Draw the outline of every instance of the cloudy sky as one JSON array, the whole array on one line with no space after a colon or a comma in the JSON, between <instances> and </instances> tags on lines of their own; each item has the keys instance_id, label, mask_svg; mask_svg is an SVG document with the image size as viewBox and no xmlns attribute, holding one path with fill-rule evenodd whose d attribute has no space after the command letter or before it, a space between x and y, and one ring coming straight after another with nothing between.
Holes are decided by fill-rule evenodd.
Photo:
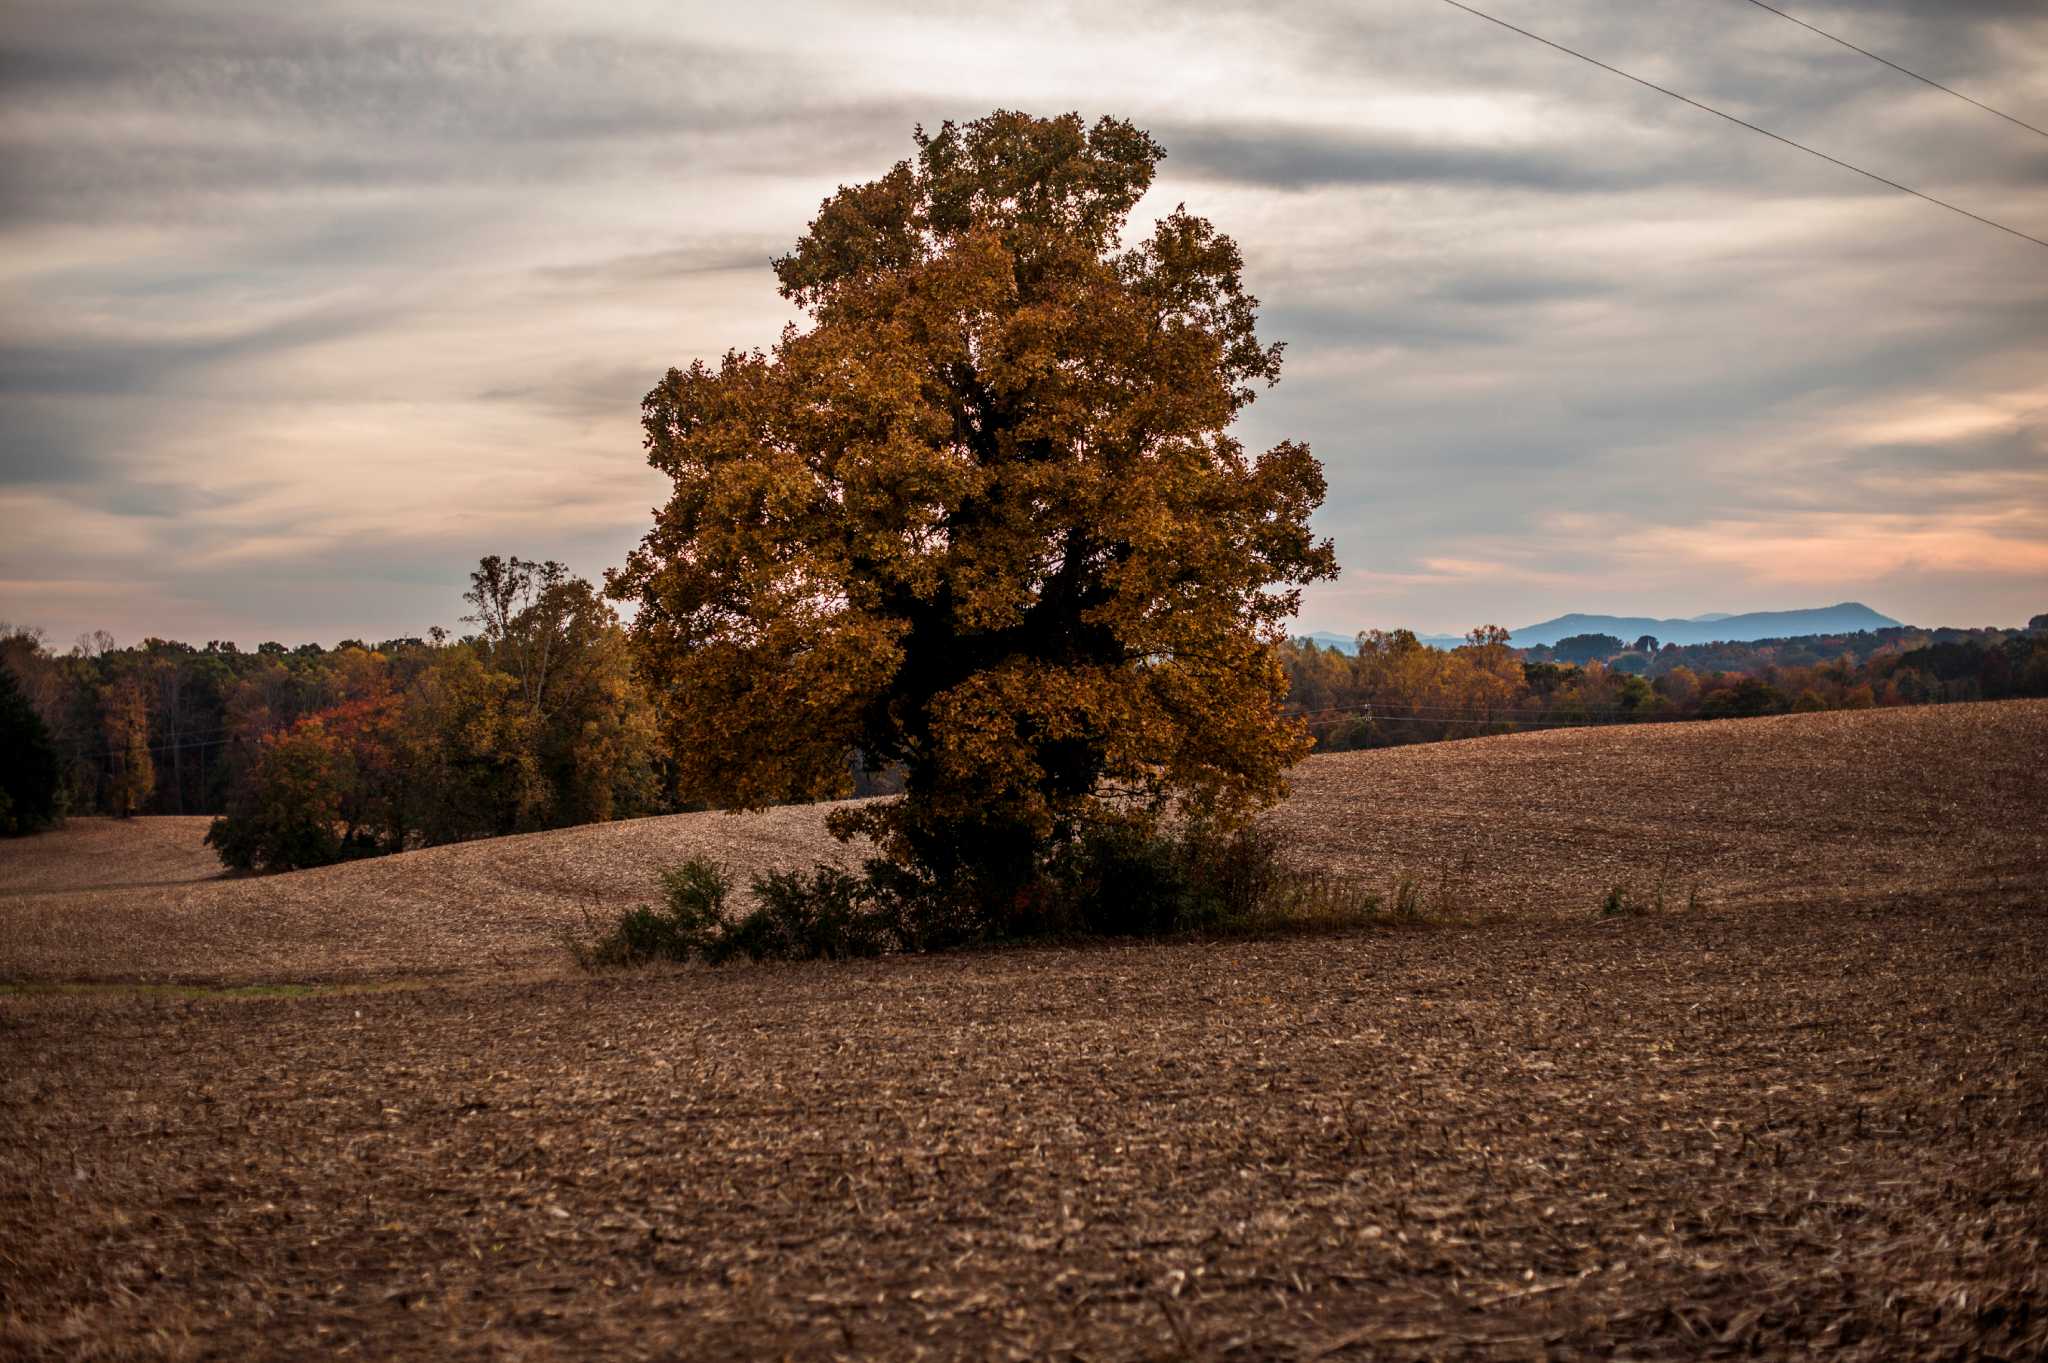
<instances>
[{"instance_id":1,"label":"cloudy sky","mask_svg":"<svg viewBox=\"0 0 2048 1363\"><path fill-rule=\"evenodd\" d=\"M636 404L667 366L771 341L788 316L768 268L836 184L872 178L909 151L911 127L1003 108L1127 116L1170 152L1141 223L1182 200L1240 240L1269 337L1289 342L1286 378L1247 415L1249 440L1307 439L1325 462L1343 578L1310 594L1302 628L1519 626L1569 609L1674 615L1863 601L1913 623L2012 624L2048 607L2048 251L1795 152L1431 0L1338 3L798 6L528 0L491 6L8 0L0 44L0 618L73 634L330 642L452 625L467 568L486 551L559 558L593 577L635 543L664 487L641 461ZM1481 0L1481 8L1810 145L2023 230L2048 237L2048 141L1736 0ZM2038 0L1785 0L1790 12L2048 128L2048 18Z\"/></svg>"}]
</instances>

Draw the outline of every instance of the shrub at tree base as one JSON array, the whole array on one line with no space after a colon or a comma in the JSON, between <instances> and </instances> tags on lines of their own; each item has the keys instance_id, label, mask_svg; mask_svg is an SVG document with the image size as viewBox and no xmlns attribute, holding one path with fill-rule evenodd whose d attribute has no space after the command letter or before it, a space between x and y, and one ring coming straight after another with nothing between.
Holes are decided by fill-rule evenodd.
<instances>
[{"instance_id":1,"label":"shrub at tree base","mask_svg":"<svg viewBox=\"0 0 2048 1363\"><path fill-rule=\"evenodd\" d=\"M1134 823L1118 823L1095 827L1057 854L1043 885L1052 909L1045 927L1097 935L1148 936L1246 927L1256 918L1285 878L1278 835L1258 825L1225 833L1199 826L1166 836Z\"/></svg>"},{"instance_id":2,"label":"shrub at tree base","mask_svg":"<svg viewBox=\"0 0 2048 1363\"><path fill-rule=\"evenodd\" d=\"M776 872L753 880L756 908L736 918L727 913L733 889L729 874L714 862L697 858L662 873L663 908L640 906L626 911L612 928L591 941L572 936L567 942L578 963L589 969L698 958L716 966L743 955L753 960L842 959L876 955L921 945L905 931L902 913L889 909L871 881L825 865L810 873Z\"/></svg>"},{"instance_id":3,"label":"shrub at tree base","mask_svg":"<svg viewBox=\"0 0 2048 1363\"><path fill-rule=\"evenodd\" d=\"M752 885L759 907L741 919L733 933L706 956L715 963L741 953L752 959L842 959L873 956L904 948L909 937L902 914L877 893L872 882L830 866L819 866L809 876L796 872L778 872L756 879Z\"/></svg>"},{"instance_id":4,"label":"shrub at tree base","mask_svg":"<svg viewBox=\"0 0 2048 1363\"><path fill-rule=\"evenodd\" d=\"M699 858L662 874L663 908L631 908L601 935L566 939L573 956L587 969L697 959L716 966L731 961L847 959L1005 941L1092 936L1148 937L1272 928L1350 926L1378 915L1382 898L1288 870L1280 837L1260 825L1224 832L1200 826L1164 832L1133 823L1096 828L1059 851L1039 878L1017 892L1000 913L964 914L957 905L933 902L928 887L885 859L873 860L860 875L832 866L762 875L750 883L756 906L736 917L730 911L732 879L719 865Z\"/></svg>"}]
</instances>

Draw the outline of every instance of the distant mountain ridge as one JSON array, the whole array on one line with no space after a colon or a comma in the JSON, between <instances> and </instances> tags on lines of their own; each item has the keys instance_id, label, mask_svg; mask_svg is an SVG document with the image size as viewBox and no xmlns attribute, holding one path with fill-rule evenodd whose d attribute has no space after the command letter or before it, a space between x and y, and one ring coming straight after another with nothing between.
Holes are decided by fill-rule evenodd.
<instances>
[{"instance_id":1,"label":"distant mountain ridge","mask_svg":"<svg viewBox=\"0 0 2048 1363\"><path fill-rule=\"evenodd\" d=\"M1854 601L1821 608L1739 613L1711 612L1688 618L1625 617L1574 612L1513 631L1510 642L1519 649L1546 646L1578 634L1606 634L1620 638L1627 645L1647 633L1662 643L1690 644L1749 642L1766 639L1844 633L1899 627L1904 623ZM1326 630L1305 636L1319 646L1349 654L1356 652L1354 637ZM1460 635L1419 635L1422 644L1451 649L1465 642Z\"/></svg>"},{"instance_id":2,"label":"distant mountain ridge","mask_svg":"<svg viewBox=\"0 0 2048 1363\"><path fill-rule=\"evenodd\" d=\"M1718 642L1751 642L1764 639L1855 632L1902 626L1902 622L1882 614L1859 602L1844 602L1829 607L1723 615L1718 613L1687 619L1663 619L1572 613L1512 631L1512 645L1523 648L1551 645L1566 637L1585 634L1608 634L1630 643L1642 635L1653 635L1660 643L1699 644Z\"/></svg>"}]
</instances>

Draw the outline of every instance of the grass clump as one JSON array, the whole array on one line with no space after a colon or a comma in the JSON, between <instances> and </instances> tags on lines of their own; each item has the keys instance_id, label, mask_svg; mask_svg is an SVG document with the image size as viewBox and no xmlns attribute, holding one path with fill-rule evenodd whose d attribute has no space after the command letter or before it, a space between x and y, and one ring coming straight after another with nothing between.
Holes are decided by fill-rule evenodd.
<instances>
[{"instance_id":1,"label":"grass clump","mask_svg":"<svg viewBox=\"0 0 2048 1363\"><path fill-rule=\"evenodd\" d=\"M1598 912L1600 918L1637 917L1661 914L1678 905L1678 894L1670 868L1662 868L1647 890L1638 890L1634 883L1625 881L1612 884L1604 897ZM1693 882L1685 891L1683 906L1687 911L1697 910L1702 903L1698 882Z\"/></svg>"},{"instance_id":2,"label":"grass clump","mask_svg":"<svg viewBox=\"0 0 2048 1363\"><path fill-rule=\"evenodd\" d=\"M1648 912L1647 902L1636 894L1632 886L1623 882L1618 882L1609 887L1599 911L1602 918L1641 916Z\"/></svg>"},{"instance_id":3,"label":"grass clump","mask_svg":"<svg viewBox=\"0 0 2048 1363\"><path fill-rule=\"evenodd\" d=\"M1358 926L1385 918L1389 896L1372 888L1364 878L1331 873L1291 870L1277 887L1251 926L1278 931L1316 931Z\"/></svg>"},{"instance_id":4,"label":"grass clump","mask_svg":"<svg viewBox=\"0 0 2048 1363\"><path fill-rule=\"evenodd\" d=\"M1458 919L1465 915L1469 907L1466 884L1471 868L1471 862L1467 859L1458 862L1442 861L1426 870L1405 869L1400 872L1384 901L1373 895L1376 905L1384 903L1384 918L1390 922L1407 925Z\"/></svg>"}]
</instances>

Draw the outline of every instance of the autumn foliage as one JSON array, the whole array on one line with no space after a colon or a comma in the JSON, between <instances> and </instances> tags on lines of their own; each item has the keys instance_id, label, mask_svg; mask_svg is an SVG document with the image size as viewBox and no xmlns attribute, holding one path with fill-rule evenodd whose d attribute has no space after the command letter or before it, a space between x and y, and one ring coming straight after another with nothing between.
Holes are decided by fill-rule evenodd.
<instances>
[{"instance_id":1,"label":"autumn foliage","mask_svg":"<svg viewBox=\"0 0 2048 1363\"><path fill-rule=\"evenodd\" d=\"M673 480L673 496L609 590L639 607L632 629L643 674L661 696L683 791L708 802L744 807L845 793L851 751L871 769L902 766L905 795L833 816L839 835L871 834L896 865L972 900L1014 894L1058 847L1105 823L1149 826L1174 803L1225 827L1281 796L1285 769L1308 749L1304 726L1280 713L1287 682L1277 651L1302 583L1336 574L1333 550L1307 526L1325 486L1308 448L1288 441L1253 455L1227 429L1279 369L1280 349L1260 341L1236 246L1203 220L1177 208L1133 247L1120 235L1164 151L1129 122L1002 113L916 139L916 154L873 182L839 190L776 269L783 294L809 316L772 348L670 371L643 404L649 462Z\"/></svg>"},{"instance_id":2,"label":"autumn foliage","mask_svg":"<svg viewBox=\"0 0 2048 1363\"><path fill-rule=\"evenodd\" d=\"M1433 649L1407 630L1362 632L1350 654L1299 639L1282 650L1290 681L1289 708L1309 722L1317 747L1324 751L1391 746L1569 725L1761 717L1784 713L2048 695L2048 632L1898 628L1849 634L1686 646L1662 645L1647 637L1630 646L1610 636L1584 636L1581 648L1512 649L1507 631L1491 626L1473 631L1459 648Z\"/></svg>"},{"instance_id":3,"label":"autumn foliage","mask_svg":"<svg viewBox=\"0 0 2048 1363\"><path fill-rule=\"evenodd\" d=\"M459 641L399 641L374 649L352 646L318 656L318 703L288 716L293 697L280 685L273 709L261 685L290 680L281 663L243 683L230 694L229 715L236 760L223 817L215 821L207 838L230 867L268 871L298 869L351 857L663 811L652 705L630 676L625 635L609 604L558 564L491 557L481 560L467 595L479 633Z\"/></svg>"}]
</instances>

